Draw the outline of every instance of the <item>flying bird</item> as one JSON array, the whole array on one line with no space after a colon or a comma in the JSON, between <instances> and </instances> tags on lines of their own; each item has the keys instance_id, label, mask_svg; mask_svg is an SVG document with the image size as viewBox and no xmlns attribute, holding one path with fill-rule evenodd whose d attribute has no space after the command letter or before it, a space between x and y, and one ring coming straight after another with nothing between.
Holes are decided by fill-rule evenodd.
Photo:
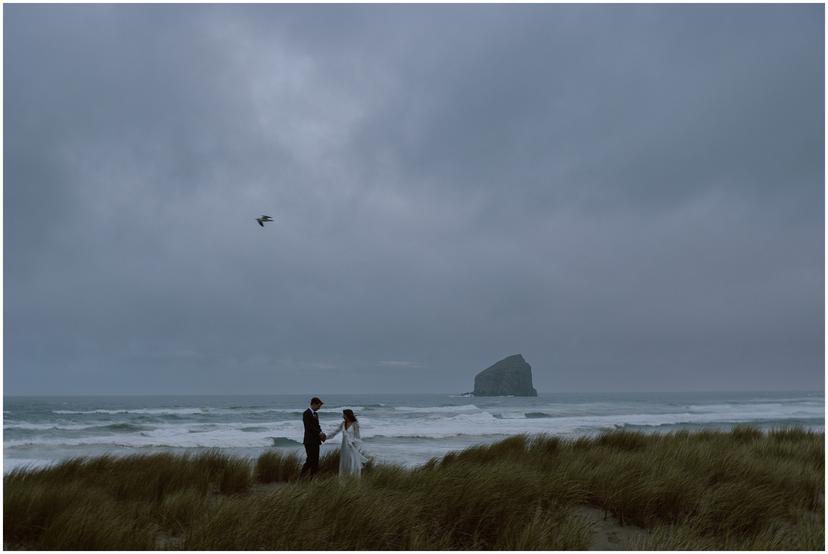
<instances>
[{"instance_id":1,"label":"flying bird","mask_svg":"<svg viewBox=\"0 0 828 554\"><path fill-rule=\"evenodd\" d=\"M273 220L274 219L267 215L265 215L260 216L262 217L256 218L256 220L261 227L264 227L264 222L272 222Z\"/></svg>"}]
</instances>

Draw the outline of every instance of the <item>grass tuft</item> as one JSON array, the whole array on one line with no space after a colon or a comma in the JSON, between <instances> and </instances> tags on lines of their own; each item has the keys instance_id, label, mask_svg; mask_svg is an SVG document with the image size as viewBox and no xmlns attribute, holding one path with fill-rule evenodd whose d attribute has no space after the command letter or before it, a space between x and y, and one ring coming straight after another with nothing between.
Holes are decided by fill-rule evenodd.
<instances>
[{"instance_id":1,"label":"grass tuft","mask_svg":"<svg viewBox=\"0 0 828 554\"><path fill-rule=\"evenodd\" d=\"M730 435L736 440L740 442L749 442L758 440L764 437L761 430L751 426L738 425L732 428Z\"/></svg>"},{"instance_id":2,"label":"grass tuft","mask_svg":"<svg viewBox=\"0 0 828 554\"><path fill-rule=\"evenodd\" d=\"M254 471L254 477L257 482L262 483L285 482L294 480L298 478L301 468L301 463L298 457L294 454L284 455L278 452L269 451L262 454L257 459Z\"/></svg>"},{"instance_id":3,"label":"grass tuft","mask_svg":"<svg viewBox=\"0 0 828 554\"><path fill-rule=\"evenodd\" d=\"M646 447L648 443L647 438L639 433L625 430L605 431L595 439L595 444L611 448L630 451L642 449Z\"/></svg>"}]
</instances>

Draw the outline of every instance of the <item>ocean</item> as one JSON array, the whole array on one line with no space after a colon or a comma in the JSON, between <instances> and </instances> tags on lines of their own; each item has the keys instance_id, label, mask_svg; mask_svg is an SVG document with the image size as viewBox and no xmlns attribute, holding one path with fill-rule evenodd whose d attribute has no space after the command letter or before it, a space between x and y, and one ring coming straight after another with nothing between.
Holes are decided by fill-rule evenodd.
<instances>
[{"instance_id":1,"label":"ocean","mask_svg":"<svg viewBox=\"0 0 828 554\"><path fill-rule=\"evenodd\" d=\"M728 429L737 424L751 424L764 429L794 425L824 432L824 392L813 392L541 394L537 397L476 397L446 394L321 395L325 403L319 415L323 430L331 430L341 420L341 409L352 408L358 416L367 450L380 461L415 467L433 457L476 444L489 443L515 433L544 433L567 437L595 434L606 429L621 428L652 432L707 428ZM4 401L4 473L18 466L42 466L71 457L109 454L120 455L166 451L187 453L216 447L230 454L252 457L271 449L303 455L301 413L308 405L308 395L223 396L93 396L41 397L5 396ZM322 446L322 454L339 444L335 440Z\"/></svg>"}]
</instances>

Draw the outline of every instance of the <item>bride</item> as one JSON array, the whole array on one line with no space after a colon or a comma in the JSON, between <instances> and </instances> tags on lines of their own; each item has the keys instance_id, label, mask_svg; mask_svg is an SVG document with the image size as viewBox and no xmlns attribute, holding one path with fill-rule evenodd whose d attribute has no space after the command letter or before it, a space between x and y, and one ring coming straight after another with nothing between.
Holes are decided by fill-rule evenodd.
<instances>
[{"instance_id":1,"label":"bride","mask_svg":"<svg viewBox=\"0 0 828 554\"><path fill-rule=\"evenodd\" d=\"M359 423L354 413L350 408L343 411L343 420L331 434L326 436L326 440L331 438L340 432L342 435L342 442L340 451L339 476L361 476L362 466L370 460L364 451L363 444L360 437Z\"/></svg>"}]
</instances>

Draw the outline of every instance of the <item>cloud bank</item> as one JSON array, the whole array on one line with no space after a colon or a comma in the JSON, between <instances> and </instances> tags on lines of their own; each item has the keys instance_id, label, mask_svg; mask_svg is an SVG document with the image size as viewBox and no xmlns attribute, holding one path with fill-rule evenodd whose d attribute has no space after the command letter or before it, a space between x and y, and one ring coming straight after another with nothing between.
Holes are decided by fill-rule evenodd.
<instances>
[{"instance_id":1,"label":"cloud bank","mask_svg":"<svg viewBox=\"0 0 828 554\"><path fill-rule=\"evenodd\" d=\"M823 5L522 5L311 6L11 5L5 9L5 342L4 377L7 394L466 391L475 373L505 355L521 352L533 366L538 391L824 388L824 112ZM262 230L254 220L263 213L276 218Z\"/></svg>"}]
</instances>

